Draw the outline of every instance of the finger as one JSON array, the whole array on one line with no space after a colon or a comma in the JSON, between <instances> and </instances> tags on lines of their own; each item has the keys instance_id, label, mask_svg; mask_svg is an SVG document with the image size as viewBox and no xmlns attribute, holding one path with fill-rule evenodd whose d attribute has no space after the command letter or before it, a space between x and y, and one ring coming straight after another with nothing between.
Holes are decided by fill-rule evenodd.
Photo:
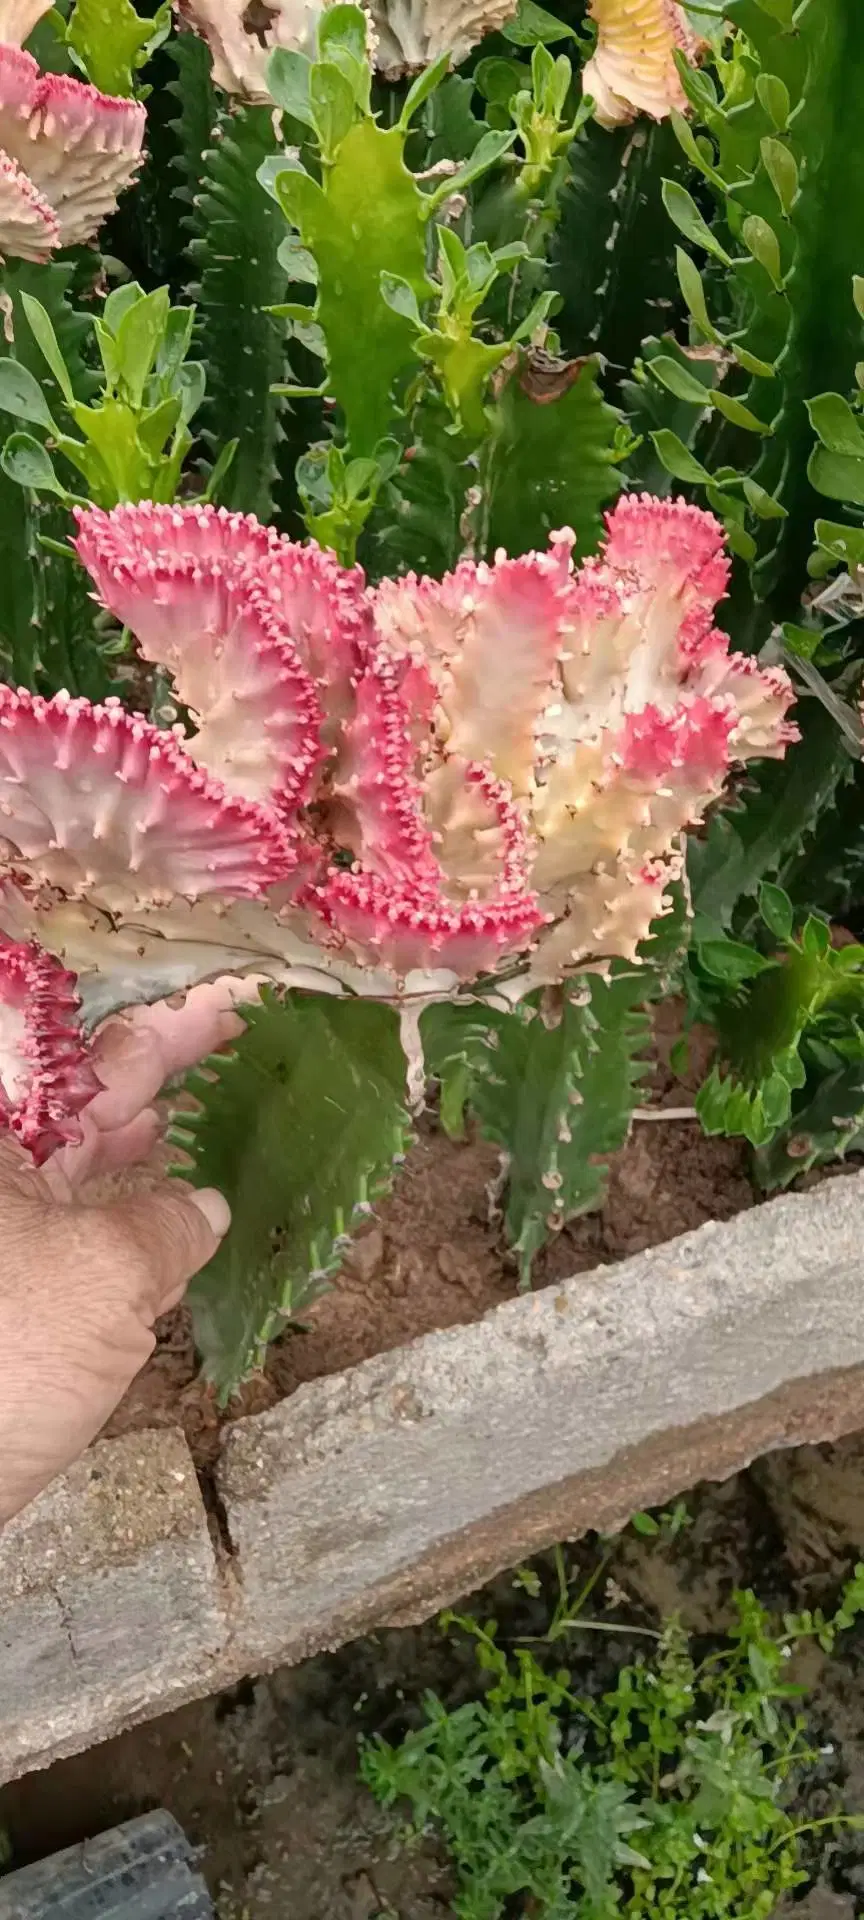
<instances>
[{"instance_id":1,"label":"finger","mask_svg":"<svg viewBox=\"0 0 864 1920\"><path fill-rule=\"evenodd\" d=\"M46 1199L50 1197L51 1189L46 1178L46 1167L36 1168L29 1154L10 1135L0 1135L0 1207L4 1212L22 1202L37 1208L44 1207ZM68 1184L60 1180L64 1190L64 1197L68 1195Z\"/></svg>"},{"instance_id":2,"label":"finger","mask_svg":"<svg viewBox=\"0 0 864 1920\"><path fill-rule=\"evenodd\" d=\"M146 1108L127 1124L106 1132L96 1129L85 1178L98 1178L148 1160L163 1133L164 1122L155 1108ZM74 1159L69 1176L74 1187L83 1183ZM72 1149L73 1155L79 1150Z\"/></svg>"},{"instance_id":3,"label":"finger","mask_svg":"<svg viewBox=\"0 0 864 1920\"><path fill-rule=\"evenodd\" d=\"M145 1254L152 1279L151 1307L154 1315L164 1310L164 1303L176 1298L188 1281L212 1258L230 1224L230 1210L223 1196L214 1189L186 1192L168 1181L140 1195L97 1210L120 1237L135 1242L139 1251Z\"/></svg>"},{"instance_id":4,"label":"finger","mask_svg":"<svg viewBox=\"0 0 864 1920\"><path fill-rule=\"evenodd\" d=\"M235 1002L254 1003L262 975L247 979L226 976L188 991L182 1004L175 1007L163 1001L130 1010L123 1018L107 1022L95 1039L92 1059L104 1089L89 1105L87 1111L100 1129L107 1130L127 1124L143 1106L151 1104L167 1081L242 1034L245 1024L234 1011Z\"/></svg>"},{"instance_id":5,"label":"finger","mask_svg":"<svg viewBox=\"0 0 864 1920\"><path fill-rule=\"evenodd\" d=\"M143 1108L151 1106L168 1076L158 1035L132 1023L131 1018L112 1022L96 1036L90 1058L103 1087L86 1108L87 1117L100 1132L128 1125Z\"/></svg>"},{"instance_id":6,"label":"finger","mask_svg":"<svg viewBox=\"0 0 864 1920\"><path fill-rule=\"evenodd\" d=\"M78 1118L81 1137L76 1144L59 1148L43 1166L43 1175L55 1198L67 1201L73 1188L81 1186L97 1169L103 1137L86 1108Z\"/></svg>"}]
</instances>

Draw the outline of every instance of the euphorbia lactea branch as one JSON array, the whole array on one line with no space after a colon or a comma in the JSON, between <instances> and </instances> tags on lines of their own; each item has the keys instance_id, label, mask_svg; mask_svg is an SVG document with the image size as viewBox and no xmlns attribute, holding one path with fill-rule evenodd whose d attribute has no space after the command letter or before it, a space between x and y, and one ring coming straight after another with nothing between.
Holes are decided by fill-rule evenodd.
<instances>
[{"instance_id":1,"label":"euphorbia lactea branch","mask_svg":"<svg viewBox=\"0 0 864 1920\"><path fill-rule=\"evenodd\" d=\"M729 572L717 520L683 503L626 497L610 516L604 553L573 572L569 531L552 536L548 552L461 566L440 583L408 577L367 590L359 570L346 571L314 546L299 548L250 519L207 507L124 507L80 513L77 547L104 605L136 634L143 658L169 671L190 725L162 731L118 705L0 691L0 813L6 873L0 919L10 940L39 943L78 975L88 1018L228 972L254 971L287 983L411 1000L506 972L511 995L616 955L633 956L682 868L681 829L701 819L734 761L782 753L796 732L785 717L793 692L785 675L733 654L712 616Z\"/></svg>"},{"instance_id":2,"label":"euphorbia lactea branch","mask_svg":"<svg viewBox=\"0 0 864 1920\"><path fill-rule=\"evenodd\" d=\"M116 208L119 193L132 181L140 163L146 119L144 106L134 101L105 95L92 86L65 75L43 74L30 54L14 45L0 44L0 257L11 255L44 262L53 249L92 240L105 218Z\"/></svg>"}]
</instances>

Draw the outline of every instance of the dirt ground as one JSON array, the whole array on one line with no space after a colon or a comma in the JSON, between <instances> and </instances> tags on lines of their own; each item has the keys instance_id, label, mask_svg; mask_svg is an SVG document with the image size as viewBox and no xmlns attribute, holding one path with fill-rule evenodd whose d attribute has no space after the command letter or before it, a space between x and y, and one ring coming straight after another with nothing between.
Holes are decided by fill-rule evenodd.
<instances>
[{"instance_id":1,"label":"dirt ground","mask_svg":"<svg viewBox=\"0 0 864 1920\"><path fill-rule=\"evenodd\" d=\"M498 1150L479 1141L450 1142L428 1115L391 1194L355 1246L333 1288L310 1309L304 1331L290 1330L271 1347L265 1373L245 1385L224 1414L198 1376L189 1315L181 1308L161 1323L158 1349L106 1429L109 1436L152 1426L182 1424L197 1465L206 1474L218 1451L221 1422L267 1409L302 1383L339 1370L437 1329L471 1321L515 1294L518 1274L490 1210L490 1188L498 1169ZM744 1142L706 1138L695 1119L636 1119L626 1146L613 1157L604 1207L571 1223L536 1259L533 1279L538 1287L634 1254L712 1219L725 1219L755 1203ZM680 1021L672 1001L661 1011L657 1041L659 1059L642 1095L646 1108L663 1111L689 1102L693 1086L674 1077L663 1062ZM701 1061L695 1058L691 1084L698 1084Z\"/></svg>"},{"instance_id":2,"label":"dirt ground","mask_svg":"<svg viewBox=\"0 0 864 1920\"><path fill-rule=\"evenodd\" d=\"M475 1675L469 1652L431 1624L419 1629L386 1632L132 1731L105 1746L0 1791L0 1828L7 1828L16 1864L89 1836L150 1807L167 1806L202 1852L202 1863L222 1920L444 1920L452 1912L447 1866L430 1845L415 1853L398 1853L385 1818L356 1778L357 1734L378 1730L394 1739L416 1720L416 1703L424 1688L433 1687L452 1704L465 1697ZM776 1609L827 1602L864 1548L864 1435L835 1446L773 1455L723 1486L698 1489L687 1501L692 1524L671 1543L625 1536L612 1565L608 1604L637 1625L676 1610L694 1634L721 1632L729 1618L729 1595L738 1585L750 1585ZM807 1818L830 1811L841 1796L849 1811L864 1812L864 1624L858 1624L832 1660L808 1650L796 1677L809 1686L813 1742L824 1754L801 1795ZM818 1882L808 1896L784 1909L783 1920L853 1920L864 1912L864 1833L839 1833L812 1859ZM537 1630L536 1603L507 1576L477 1601L514 1631ZM598 1690L609 1682L608 1656L591 1634L568 1653L580 1688ZM586 1567L594 1549L584 1541L569 1551Z\"/></svg>"}]
</instances>

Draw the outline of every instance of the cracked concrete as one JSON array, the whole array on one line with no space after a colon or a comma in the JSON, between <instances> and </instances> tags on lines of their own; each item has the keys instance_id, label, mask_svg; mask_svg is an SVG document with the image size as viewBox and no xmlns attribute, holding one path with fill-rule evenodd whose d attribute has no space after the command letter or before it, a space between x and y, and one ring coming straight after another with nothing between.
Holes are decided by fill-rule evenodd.
<instances>
[{"instance_id":1,"label":"cracked concrete","mask_svg":"<svg viewBox=\"0 0 864 1920\"><path fill-rule=\"evenodd\" d=\"M635 1509L663 1502L703 1478L724 1478L764 1451L837 1437L864 1424L864 1174L856 1174L701 1229L630 1260L504 1305L478 1323L432 1335L340 1375L308 1384L270 1413L227 1427L216 1483L230 1550L211 1534L182 1434L162 1430L102 1443L0 1535L0 1780L110 1736L122 1727L274 1665L294 1661L384 1624L421 1619L532 1552L595 1526L609 1532Z\"/></svg>"},{"instance_id":2,"label":"cracked concrete","mask_svg":"<svg viewBox=\"0 0 864 1920\"><path fill-rule=\"evenodd\" d=\"M153 1699L156 1712L164 1692L179 1684L206 1693L212 1662L226 1639L226 1605L193 1466L181 1434L162 1431L101 1443L0 1534L0 1773L10 1774L100 1737L101 1728L122 1723L139 1702Z\"/></svg>"}]
</instances>

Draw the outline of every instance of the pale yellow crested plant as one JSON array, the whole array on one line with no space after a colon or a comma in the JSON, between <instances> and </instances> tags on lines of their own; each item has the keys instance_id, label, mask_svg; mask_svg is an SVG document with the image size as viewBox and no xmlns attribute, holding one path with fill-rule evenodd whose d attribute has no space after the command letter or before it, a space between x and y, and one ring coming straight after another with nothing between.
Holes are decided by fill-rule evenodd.
<instances>
[{"instance_id":1,"label":"pale yellow crested plant","mask_svg":"<svg viewBox=\"0 0 864 1920\"><path fill-rule=\"evenodd\" d=\"M675 51L683 52L689 60L696 60L704 44L695 33L679 0L591 0L589 13L597 28L597 46L583 73L584 92L594 100L596 120L607 129L631 122L641 113L661 121L674 110L685 111L687 103L675 62Z\"/></svg>"}]
</instances>

